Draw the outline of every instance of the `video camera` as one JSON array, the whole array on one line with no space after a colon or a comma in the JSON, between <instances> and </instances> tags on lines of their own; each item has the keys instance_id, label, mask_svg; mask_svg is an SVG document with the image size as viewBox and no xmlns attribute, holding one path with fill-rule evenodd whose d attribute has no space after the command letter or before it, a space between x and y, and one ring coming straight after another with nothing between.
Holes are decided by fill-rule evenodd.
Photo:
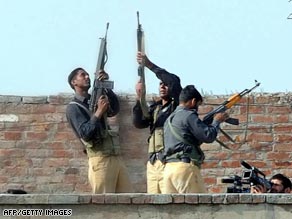
<instances>
[{"instance_id":1,"label":"video camera","mask_svg":"<svg viewBox=\"0 0 292 219\"><path fill-rule=\"evenodd\" d=\"M247 169L249 170L242 172L242 176L234 175L233 177L229 178L224 178L220 181L223 183L233 183L233 186L227 188L227 193L250 193L250 187L255 185L260 185L264 186L268 190L270 190L272 186L272 183L266 179L266 177L264 173L255 167L250 165L246 162L245 161L241 161L241 165ZM249 186L244 186L244 185L248 185Z\"/></svg>"}]
</instances>

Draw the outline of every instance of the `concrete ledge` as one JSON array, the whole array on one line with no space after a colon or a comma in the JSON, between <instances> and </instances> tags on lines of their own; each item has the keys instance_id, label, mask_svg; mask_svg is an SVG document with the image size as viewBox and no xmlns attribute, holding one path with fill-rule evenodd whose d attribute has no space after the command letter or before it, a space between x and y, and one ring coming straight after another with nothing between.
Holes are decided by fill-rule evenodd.
<instances>
[{"instance_id":1,"label":"concrete ledge","mask_svg":"<svg viewBox=\"0 0 292 219\"><path fill-rule=\"evenodd\" d=\"M69 216L74 219L80 218L84 219L103 218L101 219L114 218L132 219L141 218L182 218L180 219L193 218L201 219L205 218L234 219L249 219L261 218L265 219L284 218L292 218L292 194L248 194L244 193L238 194L225 193L211 194L176 194L154 195L142 193L131 193L129 194L102 194L98 195L86 194L28 194L22 195L0 194L0 207L1 213L0 218L60 218L64 216Z\"/></svg>"},{"instance_id":2,"label":"concrete ledge","mask_svg":"<svg viewBox=\"0 0 292 219\"><path fill-rule=\"evenodd\" d=\"M22 195L14 194L0 194L0 205L10 205L45 204L112 204L110 205L119 204L194 204L257 204L261 203L278 204L292 204L292 194L262 194L232 193L204 194L159 194L131 193L121 193L119 194L115 193L111 194L106 194L32 194L26 194Z\"/></svg>"}]
</instances>

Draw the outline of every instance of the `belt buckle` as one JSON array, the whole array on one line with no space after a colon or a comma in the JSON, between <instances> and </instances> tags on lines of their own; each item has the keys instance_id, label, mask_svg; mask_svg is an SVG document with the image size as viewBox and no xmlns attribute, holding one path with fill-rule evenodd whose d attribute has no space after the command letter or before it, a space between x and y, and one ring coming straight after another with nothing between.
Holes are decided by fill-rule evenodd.
<instances>
[{"instance_id":1,"label":"belt buckle","mask_svg":"<svg viewBox=\"0 0 292 219\"><path fill-rule=\"evenodd\" d=\"M182 160L181 161L185 163L192 163L191 159L188 157L184 157L180 159Z\"/></svg>"}]
</instances>

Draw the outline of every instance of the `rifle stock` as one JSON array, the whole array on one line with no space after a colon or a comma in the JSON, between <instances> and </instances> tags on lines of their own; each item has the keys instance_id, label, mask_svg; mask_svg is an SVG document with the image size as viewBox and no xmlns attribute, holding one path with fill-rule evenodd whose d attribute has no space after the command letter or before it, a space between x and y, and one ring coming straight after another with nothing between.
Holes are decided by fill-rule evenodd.
<instances>
[{"instance_id":1,"label":"rifle stock","mask_svg":"<svg viewBox=\"0 0 292 219\"><path fill-rule=\"evenodd\" d=\"M145 118L149 118L150 116L148 110L148 106L146 100L146 91L145 74L144 69L145 69L143 61L138 67L138 76L140 77L140 81L142 84L142 91L140 101L142 111L143 115ZM138 28L137 29L137 49L144 54L145 53L144 40L144 32L140 23L139 18L139 12L137 11Z\"/></svg>"},{"instance_id":2,"label":"rifle stock","mask_svg":"<svg viewBox=\"0 0 292 219\"><path fill-rule=\"evenodd\" d=\"M239 93L232 95L229 99L225 101L221 104L215 109L210 112L203 118L203 122L209 125L213 122L214 115L217 113L226 111L226 110L231 108L232 107L238 102L240 101L242 97L249 93L261 84L256 81L254 82L256 82L255 86L249 89L246 89ZM230 118L229 118L224 122L226 122L233 125L238 125L239 123L238 119Z\"/></svg>"}]
</instances>

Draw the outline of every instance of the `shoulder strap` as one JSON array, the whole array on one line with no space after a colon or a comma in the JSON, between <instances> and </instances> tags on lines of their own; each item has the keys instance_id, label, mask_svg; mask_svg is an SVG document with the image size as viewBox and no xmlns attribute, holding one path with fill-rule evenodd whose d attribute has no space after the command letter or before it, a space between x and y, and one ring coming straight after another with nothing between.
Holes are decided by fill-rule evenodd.
<instances>
[{"instance_id":1,"label":"shoulder strap","mask_svg":"<svg viewBox=\"0 0 292 219\"><path fill-rule=\"evenodd\" d=\"M185 144L193 146L194 148L197 152L199 156L197 161L199 165L202 163L205 157L203 152L200 147L200 146L194 144L189 141L182 136L179 131L175 126L173 126L171 122L174 117L175 116L177 112L181 111L183 110L178 110L170 116L168 120L167 120L169 128L171 132L177 140L178 140L184 143ZM182 154L181 155L178 151L179 156L183 155Z\"/></svg>"},{"instance_id":2,"label":"shoulder strap","mask_svg":"<svg viewBox=\"0 0 292 219\"><path fill-rule=\"evenodd\" d=\"M190 145L194 145L188 141L189 140L183 138L183 136L179 134L179 132L176 127L173 126L171 122L172 119L174 118L175 114L174 112L169 118L167 121L168 121L168 125L172 134L176 137L175 138L184 143Z\"/></svg>"},{"instance_id":3,"label":"shoulder strap","mask_svg":"<svg viewBox=\"0 0 292 219\"><path fill-rule=\"evenodd\" d=\"M79 103L75 101L72 101L68 104L74 104L79 106L87 112L90 117L91 115L91 111L90 113L89 109L86 108L86 107Z\"/></svg>"},{"instance_id":4,"label":"shoulder strap","mask_svg":"<svg viewBox=\"0 0 292 219\"><path fill-rule=\"evenodd\" d=\"M101 135L103 136L104 139L107 135L108 131L108 125L106 120L107 118L107 116L104 116L103 119L104 119L105 125L104 130L101 131ZM83 109L87 112L90 117L92 114L86 107L79 103L75 101L72 101L68 104L73 104L77 105Z\"/></svg>"},{"instance_id":5,"label":"shoulder strap","mask_svg":"<svg viewBox=\"0 0 292 219\"><path fill-rule=\"evenodd\" d=\"M158 119L158 115L159 111L161 108L161 106L156 106L153 113L153 119L154 123L152 129L150 131L150 135L152 135L152 134L155 130L157 126ZM170 104L169 104L166 108L162 109L167 111L171 106L171 112L175 111L174 110L174 100L172 100Z\"/></svg>"}]
</instances>

